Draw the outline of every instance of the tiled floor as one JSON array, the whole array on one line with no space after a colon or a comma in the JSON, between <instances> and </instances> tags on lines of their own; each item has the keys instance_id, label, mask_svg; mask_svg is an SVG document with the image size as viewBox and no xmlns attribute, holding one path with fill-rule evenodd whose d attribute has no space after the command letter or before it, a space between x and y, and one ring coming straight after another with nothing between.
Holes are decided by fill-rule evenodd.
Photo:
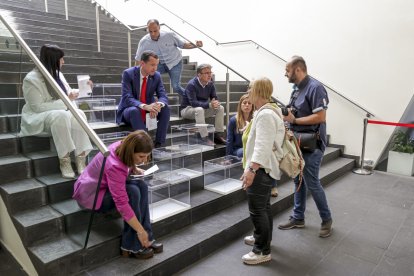
<instances>
[{"instance_id":1,"label":"tiled floor","mask_svg":"<svg viewBox=\"0 0 414 276\"><path fill-rule=\"evenodd\" d=\"M333 275L337 276L360 275L399 275L403 276L414 275L414 178L392 176L381 172L376 172L370 176L361 176L350 173L335 182L326 189L328 200L333 214L334 224L334 230L331 237L324 239L318 237L320 221L313 200L309 198L305 228L281 231L277 229L277 224L286 220L290 214L290 210L275 217L272 246L272 261L266 264L255 266L242 265L240 257L252 248L244 244L241 236L239 241L232 243L178 274L183 275L223 275L227 276L238 275ZM25 275L17 264L4 252L4 248L0 248L0 275Z\"/></svg>"},{"instance_id":2,"label":"tiled floor","mask_svg":"<svg viewBox=\"0 0 414 276\"><path fill-rule=\"evenodd\" d=\"M302 229L278 230L277 225L287 219L291 210L283 213L275 217L272 246L272 261L266 264L255 266L242 265L241 256L250 251L251 247L243 244L243 237L206 258L181 272L177 275L261 275L333 275L337 276L360 275L414 275L414 178L404 177L398 177L377 171L372 176L361 176L350 173L326 188L327 197L333 214L334 224L334 230L331 237L324 239L319 238L318 234L320 222L316 207L312 199L308 199L308 207L306 215L306 227Z\"/></svg>"}]
</instances>

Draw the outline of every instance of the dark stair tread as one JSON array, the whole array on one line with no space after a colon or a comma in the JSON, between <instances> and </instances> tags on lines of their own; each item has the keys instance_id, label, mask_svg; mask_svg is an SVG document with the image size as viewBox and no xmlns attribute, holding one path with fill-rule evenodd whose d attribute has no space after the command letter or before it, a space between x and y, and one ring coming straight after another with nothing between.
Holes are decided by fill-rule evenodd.
<instances>
[{"instance_id":1,"label":"dark stair tread","mask_svg":"<svg viewBox=\"0 0 414 276\"><path fill-rule=\"evenodd\" d=\"M3 157L0 157L0 166L16 163L25 162L30 161L30 159L22 155L19 154L17 155Z\"/></svg>"},{"instance_id":2,"label":"dark stair tread","mask_svg":"<svg viewBox=\"0 0 414 276\"><path fill-rule=\"evenodd\" d=\"M30 192L30 191L35 189L44 188L45 186L39 182L34 179L23 179L25 180L20 180L2 184L0 186L2 190L9 195L11 195L24 192Z\"/></svg>"},{"instance_id":3,"label":"dark stair tread","mask_svg":"<svg viewBox=\"0 0 414 276\"><path fill-rule=\"evenodd\" d=\"M51 158L58 157L57 152L52 151L48 150L44 151L40 151L27 153L26 156L30 158L31 159L36 159Z\"/></svg>"},{"instance_id":4,"label":"dark stair tread","mask_svg":"<svg viewBox=\"0 0 414 276\"><path fill-rule=\"evenodd\" d=\"M51 174L49 175L48 175L37 177L37 181L38 180L42 183L48 186L51 185L59 184L67 182L74 182L75 180L73 179L63 178L61 174Z\"/></svg>"},{"instance_id":5,"label":"dark stair tread","mask_svg":"<svg viewBox=\"0 0 414 276\"><path fill-rule=\"evenodd\" d=\"M38 258L42 263L46 264L53 261L69 255L74 253L81 252L82 246L72 240L66 235L61 236L56 238L49 239L48 241L41 241L34 245L29 247L28 250Z\"/></svg>"},{"instance_id":6,"label":"dark stair tread","mask_svg":"<svg viewBox=\"0 0 414 276\"><path fill-rule=\"evenodd\" d=\"M44 206L37 208L23 211L18 213L13 216L23 227L28 227L45 222L57 219L62 218L62 214L58 212L50 206Z\"/></svg>"}]
</instances>

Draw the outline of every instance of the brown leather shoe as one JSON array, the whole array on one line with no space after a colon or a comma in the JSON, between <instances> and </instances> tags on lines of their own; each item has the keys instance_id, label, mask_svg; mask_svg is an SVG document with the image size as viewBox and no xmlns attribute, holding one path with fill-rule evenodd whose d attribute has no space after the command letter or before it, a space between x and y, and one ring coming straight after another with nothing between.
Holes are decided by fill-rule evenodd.
<instances>
[{"instance_id":1,"label":"brown leather shoe","mask_svg":"<svg viewBox=\"0 0 414 276\"><path fill-rule=\"evenodd\" d=\"M222 145L226 144L226 141L222 136L215 134L214 141L216 144L220 144Z\"/></svg>"},{"instance_id":2,"label":"brown leather shoe","mask_svg":"<svg viewBox=\"0 0 414 276\"><path fill-rule=\"evenodd\" d=\"M127 257L141 259L148 259L154 256L154 252L152 248L144 248L135 253L121 249L121 254L123 257Z\"/></svg>"},{"instance_id":3,"label":"brown leather shoe","mask_svg":"<svg viewBox=\"0 0 414 276\"><path fill-rule=\"evenodd\" d=\"M163 244L159 242L157 242L154 240L150 246L150 248L152 248L154 252L155 253L157 254L163 252Z\"/></svg>"}]
</instances>

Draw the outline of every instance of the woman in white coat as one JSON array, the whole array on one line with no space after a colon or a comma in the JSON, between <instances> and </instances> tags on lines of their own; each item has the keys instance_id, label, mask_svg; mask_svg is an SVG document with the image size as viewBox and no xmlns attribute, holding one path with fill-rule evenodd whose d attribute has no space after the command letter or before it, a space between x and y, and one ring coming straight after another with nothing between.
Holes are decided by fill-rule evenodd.
<instances>
[{"instance_id":1,"label":"woman in white coat","mask_svg":"<svg viewBox=\"0 0 414 276\"><path fill-rule=\"evenodd\" d=\"M77 170L80 175L85 168L86 156L92 148L89 138L85 132L62 101L58 97L39 70L36 68L27 74L23 81L23 94L26 102L22 109L21 128L20 134L23 136L37 135L43 133L48 133L52 135L58 155L60 163L60 170L64 178L74 178L75 174L71 165L70 153L75 150L76 164ZM40 56L40 60L52 77L59 85L72 101L78 97L78 90L71 89L60 71L64 63L64 53L57 45L45 45L41 47ZM80 110L77 111L86 119L85 114Z\"/></svg>"},{"instance_id":2,"label":"woman in white coat","mask_svg":"<svg viewBox=\"0 0 414 276\"><path fill-rule=\"evenodd\" d=\"M242 257L242 261L247 264L253 265L269 261L271 260L271 249L270 245L272 239L273 219L270 208L270 200L272 185L275 181L280 179L281 174L278 161L282 157L283 151L281 147L283 142L285 131L284 124L282 120L280 108L271 103L271 98L273 90L272 82L266 78L261 78L253 82L252 88L249 94L249 99L257 110L242 136L243 146L245 150L243 157L243 166L245 169L241 179L243 182L243 187L247 192L249 210L251 219L254 226L254 235L245 237L245 243L253 246L252 251Z\"/></svg>"}]
</instances>

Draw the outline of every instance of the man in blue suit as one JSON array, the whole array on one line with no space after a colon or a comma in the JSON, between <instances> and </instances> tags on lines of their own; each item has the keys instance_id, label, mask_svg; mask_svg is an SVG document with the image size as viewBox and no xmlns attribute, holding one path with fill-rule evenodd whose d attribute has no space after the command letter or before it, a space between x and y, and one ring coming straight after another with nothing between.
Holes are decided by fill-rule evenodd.
<instances>
[{"instance_id":1,"label":"man in blue suit","mask_svg":"<svg viewBox=\"0 0 414 276\"><path fill-rule=\"evenodd\" d=\"M158 55L151 51L144 51L141 56L140 66L131 67L125 70L122 77L122 97L118 107L116 120L118 124L122 122L130 126L135 130L141 129L146 130L146 119L149 113L149 118L158 118L155 142L155 147L159 147L165 144L167 130L170 117L170 111L168 107L168 100L160 73L156 71L159 61Z\"/></svg>"}]
</instances>

